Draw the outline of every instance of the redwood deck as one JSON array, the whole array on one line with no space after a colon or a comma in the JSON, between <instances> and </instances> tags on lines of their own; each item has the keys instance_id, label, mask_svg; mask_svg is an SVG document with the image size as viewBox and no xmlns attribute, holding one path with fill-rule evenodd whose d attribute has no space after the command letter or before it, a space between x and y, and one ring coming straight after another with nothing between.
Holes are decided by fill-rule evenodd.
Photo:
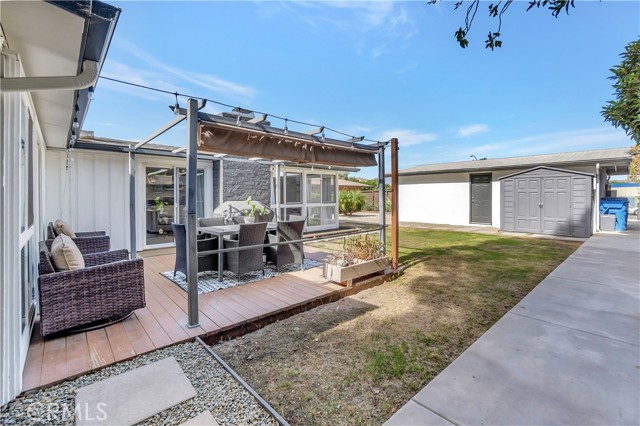
<instances>
[{"instance_id":1,"label":"redwood deck","mask_svg":"<svg viewBox=\"0 0 640 426\"><path fill-rule=\"evenodd\" d=\"M342 289L342 286L330 283L322 277L322 268L314 268L304 271L289 273L264 280L200 295L199 300L200 327L187 328L187 293L159 273L173 269L174 254L144 257L146 307L138 310L124 321L98 329L70 335L43 339L36 324L31 341L23 374L23 391L55 383L95 369L173 344L192 340L196 336L204 337L241 326L262 317L289 309ZM307 257L320 260L326 255L321 252L308 252Z\"/></svg>"}]
</instances>

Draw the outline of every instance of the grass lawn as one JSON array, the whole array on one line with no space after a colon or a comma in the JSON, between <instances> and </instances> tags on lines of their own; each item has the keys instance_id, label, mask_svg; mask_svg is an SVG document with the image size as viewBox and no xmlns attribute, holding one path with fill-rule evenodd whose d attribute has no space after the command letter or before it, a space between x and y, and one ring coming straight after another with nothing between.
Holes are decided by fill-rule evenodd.
<instances>
[{"instance_id":1,"label":"grass lawn","mask_svg":"<svg viewBox=\"0 0 640 426\"><path fill-rule=\"evenodd\" d=\"M403 228L400 235L400 261L413 263L399 279L271 325L245 336L213 347L223 358L291 423L300 425L381 424L459 355L578 247L579 243L456 232Z\"/></svg>"}]
</instances>

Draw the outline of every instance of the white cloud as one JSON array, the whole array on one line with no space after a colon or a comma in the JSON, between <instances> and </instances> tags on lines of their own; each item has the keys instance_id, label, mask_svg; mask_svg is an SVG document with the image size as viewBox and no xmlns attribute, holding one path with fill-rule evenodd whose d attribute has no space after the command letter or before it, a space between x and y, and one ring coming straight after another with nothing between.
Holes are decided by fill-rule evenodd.
<instances>
[{"instance_id":1,"label":"white cloud","mask_svg":"<svg viewBox=\"0 0 640 426\"><path fill-rule=\"evenodd\" d=\"M245 85L227 80L221 78L212 74L192 72L171 66L163 62L139 48L131 42L121 39L118 44L131 55L141 60L153 68L146 72L153 72L153 71L171 74L184 82L187 82L225 96L229 98L239 98L243 100L247 100L252 98L258 93L255 88ZM169 87L175 87L175 83L174 85ZM174 90L173 88L168 90Z\"/></svg>"},{"instance_id":2,"label":"white cloud","mask_svg":"<svg viewBox=\"0 0 640 426\"><path fill-rule=\"evenodd\" d=\"M407 41L419 33L420 28L412 17L406 3L386 1L340 1L310 2L280 2L282 9L293 15L305 25L325 31L331 28L347 33L349 37L354 37L354 48L358 54L368 54L374 59L398 49L408 49L410 45ZM396 43L393 48L384 45L386 40L405 41L401 43Z\"/></svg>"},{"instance_id":3,"label":"white cloud","mask_svg":"<svg viewBox=\"0 0 640 426\"><path fill-rule=\"evenodd\" d=\"M542 134L511 140L490 145L486 151L489 152L500 152L501 157L504 152L507 156L541 154L552 152L559 152L571 150L590 149L588 148L596 149L606 147L632 145L629 137L622 131L618 129L603 127Z\"/></svg>"},{"instance_id":4,"label":"white cloud","mask_svg":"<svg viewBox=\"0 0 640 426\"><path fill-rule=\"evenodd\" d=\"M545 154L562 152L630 146L632 143L628 136L623 131L613 128L603 127L599 128L579 129L561 132L547 133L474 146L470 145L443 147L430 155L430 162L467 161L472 154L478 157L497 158Z\"/></svg>"},{"instance_id":5,"label":"white cloud","mask_svg":"<svg viewBox=\"0 0 640 426\"><path fill-rule=\"evenodd\" d=\"M462 138L489 131L489 126L485 124L475 124L460 128L457 132L457 137Z\"/></svg>"},{"instance_id":6,"label":"white cloud","mask_svg":"<svg viewBox=\"0 0 640 426\"><path fill-rule=\"evenodd\" d=\"M388 140L392 138L397 138L400 147L407 147L432 142L439 138L437 134L431 133L423 133L415 130L407 129L396 129L383 132L378 138L380 140Z\"/></svg>"}]
</instances>

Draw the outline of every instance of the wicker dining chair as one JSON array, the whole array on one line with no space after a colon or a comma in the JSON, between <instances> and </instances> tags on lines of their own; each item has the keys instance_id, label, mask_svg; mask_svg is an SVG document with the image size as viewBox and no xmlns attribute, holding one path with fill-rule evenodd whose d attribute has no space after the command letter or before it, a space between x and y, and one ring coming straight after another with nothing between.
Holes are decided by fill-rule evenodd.
<instances>
[{"instance_id":1,"label":"wicker dining chair","mask_svg":"<svg viewBox=\"0 0 640 426\"><path fill-rule=\"evenodd\" d=\"M260 270L264 273L263 248L261 247L250 249L225 253L225 265L224 269L233 272L237 278L249 272ZM224 248L232 248L245 247L264 244L267 222L262 222L253 224L239 224L238 240L224 239Z\"/></svg>"},{"instance_id":2,"label":"wicker dining chair","mask_svg":"<svg viewBox=\"0 0 640 426\"><path fill-rule=\"evenodd\" d=\"M44 242L39 242L39 251L40 256L38 285L39 289L40 317L41 335L45 336L70 329L101 327L124 319L137 309L145 307L144 268L142 259L129 260L129 251L120 250L83 255L85 268L69 271L56 271L53 265L49 249Z\"/></svg>"},{"instance_id":3,"label":"wicker dining chair","mask_svg":"<svg viewBox=\"0 0 640 426\"><path fill-rule=\"evenodd\" d=\"M76 237L72 239L80 251L84 255L102 252L110 251L110 237L103 231L94 231L90 232L76 232ZM47 238L45 242L49 250L53 241L56 237L53 224L50 222L47 227Z\"/></svg>"},{"instance_id":4,"label":"wicker dining chair","mask_svg":"<svg viewBox=\"0 0 640 426\"><path fill-rule=\"evenodd\" d=\"M281 266L289 264L300 264L302 270L304 270L304 247L301 241L296 243L284 244L268 247L267 260L273 263L278 271ZM301 220L283 221L278 221L275 235L268 235L270 244L291 241L301 240L306 220L306 219Z\"/></svg>"},{"instance_id":5,"label":"wicker dining chair","mask_svg":"<svg viewBox=\"0 0 640 426\"><path fill-rule=\"evenodd\" d=\"M186 232L186 228L184 224L171 223L176 246L176 258L174 270L174 276L179 271L187 276L187 255ZM198 253L198 272L214 271L218 271L218 254L204 254ZM218 236L213 238L201 239L197 240L197 248L198 252L209 251L218 249Z\"/></svg>"}]
</instances>

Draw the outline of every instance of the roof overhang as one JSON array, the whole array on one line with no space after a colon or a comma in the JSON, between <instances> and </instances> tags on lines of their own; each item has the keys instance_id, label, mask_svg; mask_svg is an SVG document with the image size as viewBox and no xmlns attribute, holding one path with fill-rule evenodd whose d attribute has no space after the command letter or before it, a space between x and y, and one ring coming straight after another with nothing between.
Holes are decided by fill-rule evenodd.
<instances>
[{"instance_id":1,"label":"roof overhang","mask_svg":"<svg viewBox=\"0 0 640 426\"><path fill-rule=\"evenodd\" d=\"M92 61L98 63L98 73L101 68L105 57L121 10L96 0L92 1L11 1L2 3L1 25L10 50L17 52L26 77L55 76L69 76L81 74L84 61ZM46 145L50 147L66 148L74 135L78 133L84 121L91 99L92 86L81 90L63 90L32 92L31 96ZM78 128L74 129L73 122L78 121Z\"/></svg>"},{"instance_id":2,"label":"roof overhang","mask_svg":"<svg viewBox=\"0 0 640 426\"><path fill-rule=\"evenodd\" d=\"M582 172L563 169L545 166L540 166L532 168L525 170L519 171L515 173L505 176L499 178L498 180L508 179L520 175L528 173L539 170L546 170L554 172L569 174L586 176L590 177L594 177L595 175L591 173Z\"/></svg>"},{"instance_id":3,"label":"roof overhang","mask_svg":"<svg viewBox=\"0 0 640 426\"><path fill-rule=\"evenodd\" d=\"M459 173L479 173L487 171L527 169L540 166L540 162L529 163L487 166L485 167L454 167L443 169L411 171L400 171L398 176L414 176ZM552 163L552 167L593 166L599 164L602 169L616 171L621 174L628 173L631 160L631 155L622 157L581 160L565 161ZM477 162L484 161L479 159ZM389 177L390 173L385 176Z\"/></svg>"}]
</instances>

